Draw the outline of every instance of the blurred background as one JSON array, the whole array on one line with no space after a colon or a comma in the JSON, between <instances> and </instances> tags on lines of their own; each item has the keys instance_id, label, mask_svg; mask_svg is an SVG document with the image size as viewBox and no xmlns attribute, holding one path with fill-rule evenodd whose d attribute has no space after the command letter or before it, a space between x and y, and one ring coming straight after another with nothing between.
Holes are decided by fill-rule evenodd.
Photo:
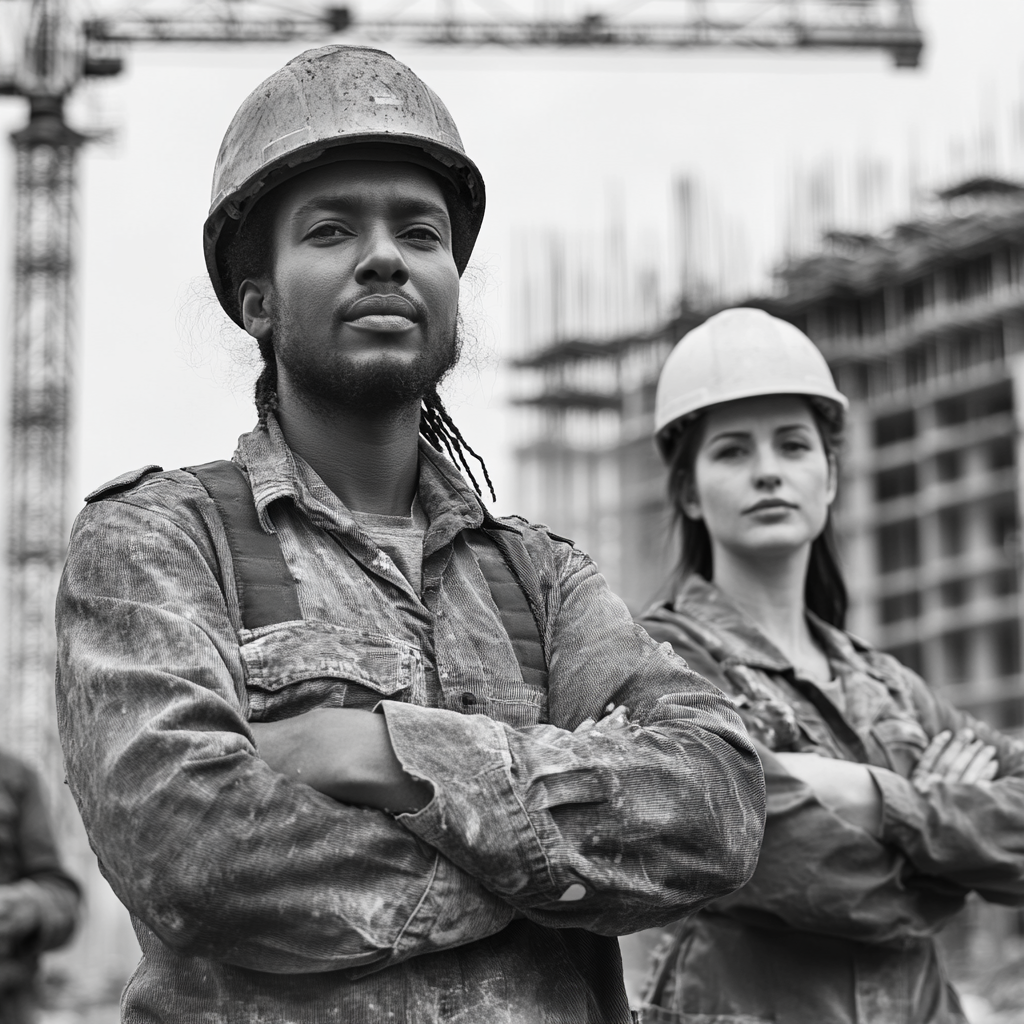
<instances>
[{"instance_id":1,"label":"blurred background","mask_svg":"<svg viewBox=\"0 0 1024 1024\"><path fill-rule=\"evenodd\" d=\"M445 395L460 428L490 465L500 510L543 520L587 549L636 613L657 596L673 557L662 471L650 442L654 386L661 363L679 336L725 305L757 305L798 324L823 348L852 407L839 522L853 606L851 629L901 657L953 701L1005 729L1024 728L1020 640L1020 425L1024 410L1024 7L1016 0L370 0L327 9L311 3L0 0L0 128L13 142L0 148L0 403L7 455L0 637L5 652L0 741L42 769L68 865L87 887L87 915L75 943L45 961L50 1022L107 1024L139 953L125 913L100 877L63 784L52 709L52 603L68 528L85 491L147 462L176 467L230 456L236 437L254 424L255 346L220 311L204 273L200 236L219 139L244 95L301 49L334 40L381 45L416 70L445 100L488 184L488 216L464 284L465 356ZM978 1024L1024 1020L1024 920L1018 912L973 904L945 939L950 967Z\"/></svg>"}]
</instances>

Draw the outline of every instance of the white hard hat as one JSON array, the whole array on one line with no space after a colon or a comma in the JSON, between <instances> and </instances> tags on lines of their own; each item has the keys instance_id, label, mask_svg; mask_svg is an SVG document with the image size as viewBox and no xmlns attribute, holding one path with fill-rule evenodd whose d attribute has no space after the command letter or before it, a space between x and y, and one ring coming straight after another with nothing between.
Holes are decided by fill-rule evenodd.
<instances>
[{"instance_id":1,"label":"white hard hat","mask_svg":"<svg viewBox=\"0 0 1024 1024\"><path fill-rule=\"evenodd\" d=\"M793 394L817 397L835 404L841 413L849 407L848 399L838 391L824 357L811 340L794 325L754 308L735 308L720 312L686 334L673 349L660 373L655 400L655 432L660 435L663 430L683 417L720 403L762 395Z\"/></svg>"}]
</instances>

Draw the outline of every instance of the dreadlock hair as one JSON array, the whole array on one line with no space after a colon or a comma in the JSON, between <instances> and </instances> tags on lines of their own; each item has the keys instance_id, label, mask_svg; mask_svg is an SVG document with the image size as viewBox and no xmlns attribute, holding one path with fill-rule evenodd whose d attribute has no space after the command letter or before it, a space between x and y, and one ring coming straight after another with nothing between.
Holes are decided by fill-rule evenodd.
<instances>
[{"instance_id":1,"label":"dreadlock hair","mask_svg":"<svg viewBox=\"0 0 1024 1024\"><path fill-rule=\"evenodd\" d=\"M227 240L217 258L225 295L239 323L242 317L237 295L241 284L247 278L270 278L273 267L273 222L274 204L264 201L255 204L233 234ZM419 433L430 445L462 468L479 497L483 497L481 487L468 462L467 455L473 458L479 465L492 500L496 500L495 490L484 460L468 443L452 419L435 387L422 398ZM266 426L268 415L278 409L277 365L271 336L257 341L263 366L255 385L254 398L260 424ZM445 179L435 176L440 185L449 209L462 201L453 186Z\"/></svg>"},{"instance_id":2,"label":"dreadlock hair","mask_svg":"<svg viewBox=\"0 0 1024 1024\"><path fill-rule=\"evenodd\" d=\"M693 487L695 460L703 438L706 415L702 412L669 429L663 444L669 455L669 471L668 489L674 520L681 532L681 553L676 576L681 582L695 573L709 581L713 578L713 552L710 535L704 520L689 518L682 509L688 492ZM848 594L839 564L838 553L830 509L823 531L812 543L805 584L804 596L806 607L824 621L840 629L844 628L848 604ZM830 403L809 398L808 402L827 456L836 458L842 444L842 418Z\"/></svg>"}]
</instances>

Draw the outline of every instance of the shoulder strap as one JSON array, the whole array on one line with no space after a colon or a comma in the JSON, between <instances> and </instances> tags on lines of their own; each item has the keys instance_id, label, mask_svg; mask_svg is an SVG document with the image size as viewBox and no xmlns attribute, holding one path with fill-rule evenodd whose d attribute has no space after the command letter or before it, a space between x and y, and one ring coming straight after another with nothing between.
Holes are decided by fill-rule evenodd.
<instances>
[{"instance_id":1,"label":"shoulder strap","mask_svg":"<svg viewBox=\"0 0 1024 1024\"><path fill-rule=\"evenodd\" d=\"M464 535L478 562L511 643L524 680L530 686L547 689L547 663L544 649L539 580L535 569L517 535L509 531L486 528L466 531Z\"/></svg>"},{"instance_id":2,"label":"shoulder strap","mask_svg":"<svg viewBox=\"0 0 1024 1024\"><path fill-rule=\"evenodd\" d=\"M286 563L277 535L265 533L259 521L248 477L237 464L222 460L187 468L207 490L222 521L230 548L243 627L249 629L302 618L295 581ZM465 535L475 554L513 648L525 682L546 689L547 667L543 643L542 617L539 578L517 534L503 529L468 531Z\"/></svg>"},{"instance_id":3,"label":"shoulder strap","mask_svg":"<svg viewBox=\"0 0 1024 1024\"><path fill-rule=\"evenodd\" d=\"M265 531L260 524L248 477L238 465L225 459L194 467L187 467L209 493L224 526L232 558L235 581L243 627L249 629L302 618L295 581L284 558L278 537Z\"/></svg>"}]
</instances>

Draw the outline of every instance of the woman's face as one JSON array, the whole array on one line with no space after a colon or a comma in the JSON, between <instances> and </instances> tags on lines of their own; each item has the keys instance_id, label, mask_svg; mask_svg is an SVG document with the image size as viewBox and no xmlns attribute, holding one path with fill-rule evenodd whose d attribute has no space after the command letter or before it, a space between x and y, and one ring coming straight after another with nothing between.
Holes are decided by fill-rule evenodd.
<instances>
[{"instance_id":1,"label":"woman's face","mask_svg":"<svg viewBox=\"0 0 1024 1024\"><path fill-rule=\"evenodd\" d=\"M711 408L705 418L703 438L696 454L693 482L682 505L686 516L703 519L715 548L722 547L738 558L781 557L807 547L823 531L836 490L835 461L827 454L808 403L798 396L780 395L737 400Z\"/></svg>"}]
</instances>

